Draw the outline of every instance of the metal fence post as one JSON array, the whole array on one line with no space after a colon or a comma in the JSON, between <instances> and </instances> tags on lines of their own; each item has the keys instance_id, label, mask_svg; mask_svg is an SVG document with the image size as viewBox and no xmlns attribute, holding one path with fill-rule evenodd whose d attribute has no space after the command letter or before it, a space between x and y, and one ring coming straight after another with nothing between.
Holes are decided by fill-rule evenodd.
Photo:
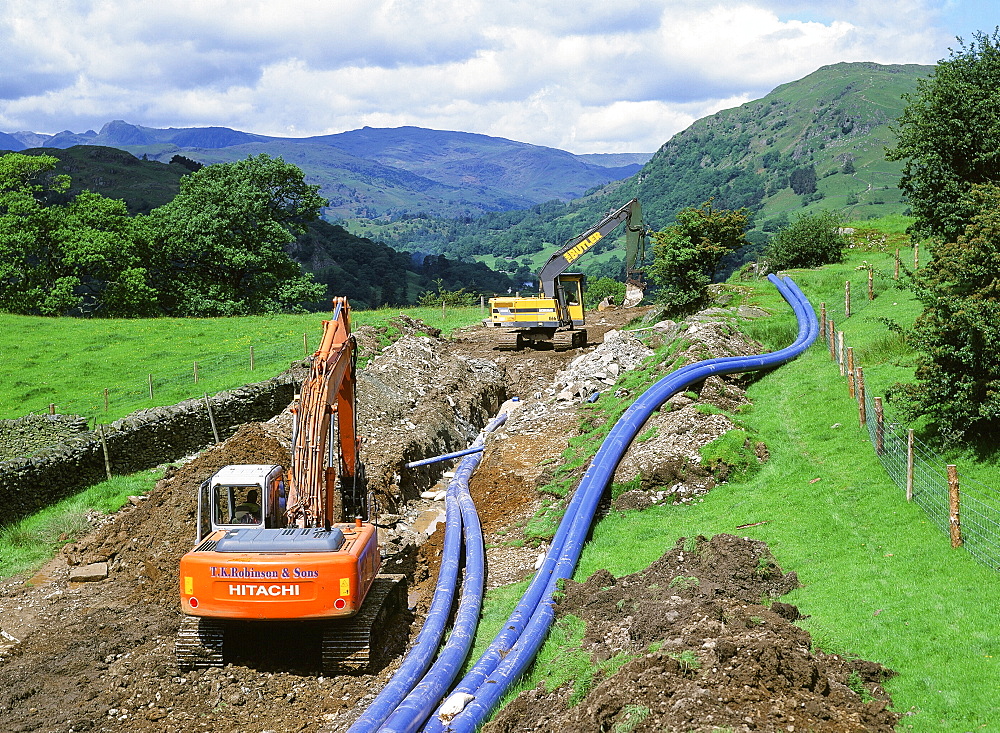
<instances>
[{"instance_id":1,"label":"metal fence post","mask_svg":"<svg viewBox=\"0 0 1000 733\"><path fill-rule=\"evenodd\" d=\"M914 429L908 429L907 440L907 454L906 477L906 495L907 501L913 501L914 475L914 453L915 433Z\"/></svg>"}]
</instances>

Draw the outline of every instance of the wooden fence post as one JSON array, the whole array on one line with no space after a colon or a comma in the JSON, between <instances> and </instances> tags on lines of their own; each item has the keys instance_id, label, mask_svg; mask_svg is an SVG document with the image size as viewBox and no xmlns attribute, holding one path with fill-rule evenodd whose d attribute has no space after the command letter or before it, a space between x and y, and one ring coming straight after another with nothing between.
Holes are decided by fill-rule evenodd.
<instances>
[{"instance_id":1,"label":"wooden fence post","mask_svg":"<svg viewBox=\"0 0 1000 733\"><path fill-rule=\"evenodd\" d=\"M897 280L899 279L900 260L900 251L897 247L895 251L894 268L894 279Z\"/></svg>"},{"instance_id":2,"label":"wooden fence post","mask_svg":"<svg viewBox=\"0 0 1000 733\"><path fill-rule=\"evenodd\" d=\"M845 318L850 318L851 312L851 293L850 280L845 281Z\"/></svg>"},{"instance_id":3,"label":"wooden fence post","mask_svg":"<svg viewBox=\"0 0 1000 733\"><path fill-rule=\"evenodd\" d=\"M197 384L199 380L198 367L198 362L194 360L193 365L193 369L194 383Z\"/></svg>"},{"instance_id":4,"label":"wooden fence post","mask_svg":"<svg viewBox=\"0 0 1000 733\"><path fill-rule=\"evenodd\" d=\"M829 345L831 360L836 361L837 358L836 351L835 322L831 319L828 323Z\"/></svg>"},{"instance_id":5,"label":"wooden fence post","mask_svg":"<svg viewBox=\"0 0 1000 733\"><path fill-rule=\"evenodd\" d=\"M869 268L868 273L868 300L870 301L875 299L873 284L873 270Z\"/></svg>"},{"instance_id":6,"label":"wooden fence post","mask_svg":"<svg viewBox=\"0 0 1000 733\"><path fill-rule=\"evenodd\" d=\"M913 260L914 264L914 270L918 269L919 265L919 243L915 243L913 248L914 254Z\"/></svg>"},{"instance_id":7,"label":"wooden fence post","mask_svg":"<svg viewBox=\"0 0 1000 733\"><path fill-rule=\"evenodd\" d=\"M855 398L856 392L853 347L847 347L847 368L846 366L848 380L849 394L851 398Z\"/></svg>"},{"instance_id":8,"label":"wooden fence post","mask_svg":"<svg viewBox=\"0 0 1000 733\"><path fill-rule=\"evenodd\" d=\"M860 366L856 370L856 391L858 400L859 418L859 427L865 428L867 421L867 410L863 370Z\"/></svg>"},{"instance_id":9,"label":"wooden fence post","mask_svg":"<svg viewBox=\"0 0 1000 733\"><path fill-rule=\"evenodd\" d=\"M154 399L153 379L153 375L149 373L148 378L148 386L150 399Z\"/></svg>"},{"instance_id":10,"label":"wooden fence post","mask_svg":"<svg viewBox=\"0 0 1000 733\"><path fill-rule=\"evenodd\" d=\"M107 412L109 408L109 392L108 388L104 388L104 394L103 392L104 402L104 411Z\"/></svg>"},{"instance_id":11,"label":"wooden fence post","mask_svg":"<svg viewBox=\"0 0 1000 733\"><path fill-rule=\"evenodd\" d=\"M845 368L846 358L844 340L844 335L842 331L838 331L837 334L837 359L840 369L840 374L842 377L846 374Z\"/></svg>"},{"instance_id":12,"label":"wooden fence post","mask_svg":"<svg viewBox=\"0 0 1000 733\"><path fill-rule=\"evenodd\" d=\"M947 471L949 490L949 526L952 548L958 548L963 544L960 521L960 499L959 484L956 465L948 464Z\"/></svg>"},{"instance_id":13,"label":"wooden fence post","mask_svg":"<svg viewBox=\"0 0 1000 733\"><path fill-rule=\"evenodd\" d=\"M220 442L219 436L214 418L214 416L207 393L204 393L204 400L208 414L213 435L216 444Z\"/></svg>"},{"instance_id":14,"label":"wooden fence post","mask_svg":"<svg viewBox=\"0 0 1000 733\"><path fill-rule=\"evenodd\" d=\"M254 347L251 345L249 348L249 365L250 371L254 370L255 363L254 358Z\"/></svg>"},{"instance_id":15,"label":"wooden fence post","mask_svg":"<svg viewBox=\"0 0 1000 733\"><path fill-rule=\"evenodd\" d=\"M51 415L55 415L56 413L56 407L55 403L50 403L49 406L49 414Z\"/></svg>"},{"instance_id":16,"label":"wooden fence post","mask_svg":"<svg viewBox=\"0 0 1000 733\"><path fill-rule=\"evenodd\" d=\"M105 436L104 425L102 424L98 426L99 428L98 433L102 447L106 476L109 481L112 477L110 465L109 452Z\"/></svg>"},{"instance_id":17,"label":"wooden fence post","mask_svg":"<svg viewBox=\"0 0 1000 733\"><path fill-rule=\"evenodd\" d=\"M826 306L825 302L821 302L820 313L820 335L825 341L827 337L827 325Z\"/></svg>"},{"instance_id":18,"label":"wooden fence post","mask_svg":"<svg viewBox=\"0 0 1000 733\"><path fill-rule=\"evenodd\" d=\"M309 357L308 346L308 337L307 333L303 333L303 341L304 357Z\"/></svg>"},{"instance_id":19,"label":"wooden fence post","mask_svg":"<svg viewBox=\"0 0 1000 733\"><path fill-rule=\"evenodd\" d=\"M912 501L913 497L914 473L914 455L915 433L914 429L909 429L907 437L907 456L906 479L906 497L908 502Z\"/></svg>"},{"instance_id":20,"label":"wooden fence post","mask_svg":"<svg viewBox=\"0 0 1000 733\"><path fill-rule=\"evenodd\" d=\"M884 454L885 450L884 443L884 409L881 397L875 397L874 400L876 423L875 438L875 444L876 454L880 456Z\"/></svg>"}]
</instances>

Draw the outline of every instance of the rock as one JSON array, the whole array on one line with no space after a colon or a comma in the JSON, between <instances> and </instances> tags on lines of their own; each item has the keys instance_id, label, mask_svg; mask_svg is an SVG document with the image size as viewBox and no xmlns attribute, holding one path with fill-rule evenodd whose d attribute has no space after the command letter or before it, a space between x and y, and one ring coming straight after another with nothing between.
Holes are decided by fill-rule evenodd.
<instances>
[{"instance_id":1,"label":"rock","mask_svg":"<svg viewBox=\"0 0 1000 733\"><path fill-rule=\"evenodd\" d=\"M68 580L71 582L93 582L102 580L108 577L109 572L108 565L105 561L82 566L71 569Z\"/></svg>"}]
</instances>

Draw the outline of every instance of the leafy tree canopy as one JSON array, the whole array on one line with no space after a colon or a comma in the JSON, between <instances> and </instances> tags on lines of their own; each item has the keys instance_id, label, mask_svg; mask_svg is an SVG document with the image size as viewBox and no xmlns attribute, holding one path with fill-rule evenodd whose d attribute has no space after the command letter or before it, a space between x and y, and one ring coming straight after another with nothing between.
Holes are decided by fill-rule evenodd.
<instances>
[{"instance_id":1,"label":"leafy tree canopy","mask_svg":"<svg viewBox=\"0 0 1000 733\"><path fill-rule=\"evenodd\" d=\"M677 213L675 223L653 234L653 263L649 269L650 278L659 288L658 297L670 310L679 311L688 310L704 302L707 296L707 289L723 257L746 244L745 234L749 218L749 210L745 208L734 210L714 209L712 199L698 207L686 208Z\"/></svg>"},{"instance_id":2,"label":"leafy tree canopy","mask_svg":"<svg viewBox=\"0 0 1000 733\"><path fill-rule=\"evenodd\" d=\"M944 241L955 241L973 215L965 195L970 184L1000 182L1000 28L991 35L977 32L970 43L959 40L959 48L951 50L950 58L939 62L931 78L919 80L916 93L904 96L908 104L898 121L898 145L887 152L888 159L905 161L900 186L908 197L916 222L914 227L917 233Z\"/></svg>"},{"instance_id":3,"label":"leafy tree canopy","mask_svg":"<svg viewBox=\"0 0 1000 733\"><path fill-rule=\"evenodd\" d=\"M13 153L0 157L0 308L15 313L53 315L143 316L162 314L189 316L230 315L281 311L318 299L325 290L288 257L284 249L326 203L297 167L263 155L237 162L205 167L182 179L180 194L147 216L130 217L124 202L87 191L61 201L70 184L67 176L52 176L57 158Z\"/></svg>"},{"instance_id":4,"label":"leafy tree canopy","mask_svg":"<svg viewBox=\"0 0 1000 733\"><path fill-rule=\"evenodd\" d=\"M150 256L162 308L172 314L186 316L240 315L282 311L319 298L323 290L294 263L283 249L305 230L306 223L316 218L325 201L317 192L318 187L304 183L304 173L295 166L263 154L240 161L203 167L182 179L180 193L169 203L152 211L148 217L154 240Z\"/></svg>"},{"instance_id":5,"label":"leafy tree canopy","mask_svg":"<svg viewBox=\"0 0 1000 733\"><path fill-rule=\"evenodd\" d=\"M955 243L942 243L935 248L933 266L927 266L914 274L914 291L925 308L908 337L920 354L915 384L897 385L889 394L911 419L923 415L931 418L938 433L946 439L992 437L1000 426L1000 187L991 183L974 187L962 203L972 215L970 224Z\"/></svg>"},{"instance_id":6,"label":"leafy tree canopy","mask_svg":"<svg viewBox=\"0 0 1000 733\"><path fill-rule=\"evenodd\" d=\"M62 204L45 205L48 195L64 193L69 188L69 176L51 175L58 160L50 156L31 156L13 153L0 157L0 308L13 313L50 315L93 314L112 316L151 314L155 306L155 294L147 281L147 273L142 264L142 245L143 227L131 218L123 202L86 191Z\"/></svg>"}]
</instances>

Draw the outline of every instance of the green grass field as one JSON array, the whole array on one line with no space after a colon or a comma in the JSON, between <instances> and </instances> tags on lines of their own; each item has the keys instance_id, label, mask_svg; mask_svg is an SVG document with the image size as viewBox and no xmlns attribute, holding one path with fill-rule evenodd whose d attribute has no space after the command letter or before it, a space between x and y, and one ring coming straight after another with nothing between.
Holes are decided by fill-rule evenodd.
<instances>
[{"instance_id":1,"label":"green grass field","mask_svg":"<svg viewBox=\"0 0 1000 733\"><path fill-rule=\"evenodd\" d=\"M317 348L324 318L330 315L319 313L239 318L179 319L91 319L49 318L0 314L0 418L11 419L30 413L46 413L52 403L59 414L78 414L105 424L139 409L169 404L272 377ZM474 323L483 316L477 308L450 308L443 314L440 308L407 309L407 313L445 331ZM352 311L352 326L384 325L400 312L398 308L370 311ZM254 349L254 370L250 371L250 347ZM149 396L150 374L153 382L153 398ZM108 390L108 407L105 411L104 390ZM195 362L199 379L195 383Z\"/></svg>"},{"instance_id":2,"label":"green grass field","mask_svg":"<svg viewBox=\"0 0 1000 733\"><path fill-rule=\"evenodd\" d=\"M803 586L782 599L798 605L817 649L880 662L899 674L886 685L902 718L899 731L945 731L1000 730L1000 593L1000 577L962 549L952 549L948 540L887 476L858 424L857 407L824 344L817 343L798 359L761 377L748 390L754 406L733 417L742 428L769 446L770 460L744 481L720 485L695 506L655 507L642 512L612 513L596 524L574 577L581 581L601 567L619 576L643 569L683 537L729 533L766 540L784 571L796 571ZM790 274L814 303L843 304L844 281L849 280L864 300L857 303L851 318L837 325L860 352L870 383L877 389L912 377L915 356L900 344L887 342L884 317L908 326L920 310L910 293L892 279L893 255L873 252L851 252L844 264ZM512 692L575 676L580 661L572 640L579 635L569 627L552 632L532 673ZM748 301L773 311L773 318L752 322L748 329L771 349L787 345L794 336L794 317L771 285L755 282ZM488 644L524 585L490 592L476 646ZM880 272L875 301L867 301L867 268L858 270L865 262ZM966 460L960 470L996 479L993 465Z\"/></svg>"}]
</instances>

